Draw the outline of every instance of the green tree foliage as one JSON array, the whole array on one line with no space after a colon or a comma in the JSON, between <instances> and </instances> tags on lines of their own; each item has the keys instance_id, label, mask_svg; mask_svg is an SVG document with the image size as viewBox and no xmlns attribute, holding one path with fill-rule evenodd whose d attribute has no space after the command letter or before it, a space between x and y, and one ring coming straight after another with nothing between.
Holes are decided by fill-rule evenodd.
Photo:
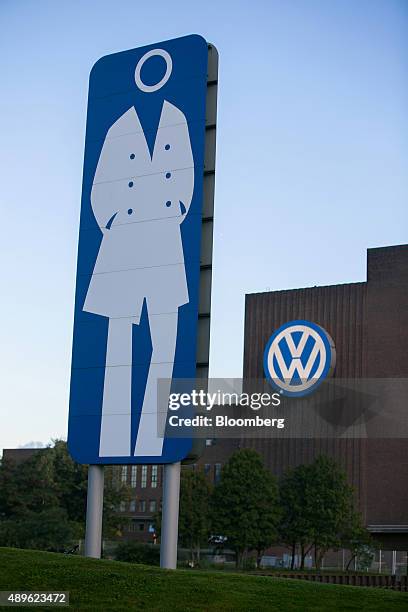
<instances>
[{"instance_id":1,"label":"green tree foliage","mask_svg":"<svg viewBox=\"0 0 408 612\"><path fill-rule=\"evenodd\" d=\"M23 463L18 465L11 461L4 460L0 467L0 518L22 517L31 512L39 512L47 508L58 505L57 489L54 481L52 464L45 451L41 451Z\"/></svg>"},{"instance_id":2,"label":"green tree foliage","mask_svg":"<svg viewBox=\"0 0 408 612\"><path fill-rule=\"evenodd\" d=\"M244 449L235 452L224 466L222 470L219 484L215 487L212 499L212 510L213 532L228 537L227 546L235 550L237 567L242 567L248 551L256 550L259 558L263 550L273 544L277 537L277 530L279 519L278 490L275 477L264 466L260 455L252 449Z\"/></svg>"},{"instance_id":3,"label":"green tree foliage","mask_svg":"<svg viewBox=\"0 0 408 612\"><path fill-rule=\"evenodd\" d=\"M58 505L65 509L70 519L74 521L83 522L86 509L87 476L88 468L73 461L68 452L66 443L61 440L57 440L52 448L46 449L46 455L51 465L57 492L58 501Z\"/></svg>"},{"instance_id":4,"label":"green tree foliage","mask_svg":"<svg viewBox=\"0 0 408 612\"><path fill-rule=\"evenodd\" d=\"M321 455L307 468L308 478L306 484L306 517L309 522L312 540L315 552L315 560L316 568L320 569L322 559L326 551L331 548L338 548L341 544L343 534L351 517L354 504L354 495L352 487L348 484L345 472L331 459Z\"/></svg>"},{"instance_id":5,"label":"green tree foliage","mask_svg":"<svg viewBox=\"0 0 408 612\"><path fill-rule=\"evenodd\" d=\"M191 561L193 565L200 562L200 553L201 545L207 543L210 533L210 505L211 487L209 482L202 470L193 471L189 470L182 471L180 498L179 537L181 545L190 549Z\"/></svg>"},{"instance_id":6,"label":"green tree foliage","mask_svg":"<svg viewBox=\"0 0 408 612\"><path fill-rule=\"evenodd\" d=\"M128 503L131 498L131 489L118 478L118 471L122 466L105 467L104 507L103 508L103 537L110 537L121 536L125 525L129 522L129 519L118 514L118 509L122 502Z\"/></svg>"},{"instance_id":7,"label":"green tree foliage","mask_svg":"<svg viewBox=\"0 0 408 612\"><path fill-rule=\"evenodd\" d=\"M341 545L350 552L350 558L346 567L347 570L354 566L354 562L358 562L358 569L365 571L369 568L375 556L375 552L379 549L379 544L374 540L368 530L364 527L361 514L351 508L349 520L343 529Z\"/></svg>"},{"instance_id":8,"label":"green tree foliage","mask_svg":"<svg viewBox=\"0 0 408 612\"><path fill-rule=\"evenodd\" d=\"M310 549L314 548L316 568L320 569L322 558L328 549L343 546L352 549L359 549L360 545L366 545L370 540L369 535L363 526L360 515L356 512L353 488L347 483L346 473L331 459L321 455L312 464L299 466L289 471L280 482L280 495L283 512L280 527L281 540L292 548L292 567L296 547L301 546L301 568L303 568L305 556Z\"/></svg>"},{"instance_id":9,"label":"green tree foliage","mask_svg":"<svg viewBox=\"0 0 408 612\"><path fill-rule=\"evenodd\" d=\"M292 570L294 567L295 557L297 546L300 546L301 554L301 570L304 566L305 558L311 547L312 535L312 525L305 511L307 504L306 498L309 470L308 466L301 465L287 472L281 480L279 488L280 494L280 503L282 511L279 529L280 539L286 546L290 547L292 552L291 565Z\"/></svg>"},{"instance_id":10,"label":"green tree foliage","mask_svg":"<svg viewBox=\"0 0 408 612\"><path fill-rule=\"evenodd\" d=\"M57 552L61 552L72 543L74 539L80 536L81 530L79 524L68 520L67 514L62 508L56 507L52 507L49 509L44 509L39 512L28 511L25 515L18 518L4 520L0 521L0 545L19 548L31 548Z\"/></svg>"},{"instance_id":11,"label":"green tree foliage","mask_svg":"<svg viewBox=\"0 0 408 612\"><path fill-rule=\"evenodd\" d=\"M212 488L208 480L205 476L202 470L193 471L188 468L183 468L181 472L179 518L179 542L181 546L189 549L191 562L194 565L200 562L200 556L201 546L207 543L211 531L210 512L210 501L212 492ZM156 533L160 538L161 530L161 526L162 512L160 507L154 518L154 524Z\"/></svg>"},{"instance_id":12,"label":"green tree foliage","mask_svg":"<svg viewBox=\"0 0 408 612\"><path fill-rule=\"evenodd\" d=\"M0 545L8 545L24 547L43 548L47 550L59 550L76 538L83 536L86 510L87 468L73 461L67 451L66 442L57 439L52 447L42 449L25 461L17 464L9 460L3 460L0 466ZM106 470L106 480L104 500L104 536L117 533L123 521L116 512L119 503L129 498L128 488L115 483L111 475L112 468Z\"/></svg>"}]
</instances>

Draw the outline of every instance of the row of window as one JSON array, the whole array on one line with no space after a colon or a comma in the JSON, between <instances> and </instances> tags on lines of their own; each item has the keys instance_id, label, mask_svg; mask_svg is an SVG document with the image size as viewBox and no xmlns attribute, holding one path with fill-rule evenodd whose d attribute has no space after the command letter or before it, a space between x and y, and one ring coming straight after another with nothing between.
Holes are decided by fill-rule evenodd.
<instances>
[{"instance_id":1,"label":"row of window","mask_svg":"<svg viewBox=\"0 0 408 612\"><path fill-rule=\"evenodd\" d=\"M120 512L124 512L128 509L129 512L134 512L138 511L138 512L142 513L146 512L146 507L150 513L155 513L157 510L157 500L150 500L147 506L146 500L131 500L127 509L127 505L124 501L120 503Z\"/></svg>"},{"instance_id":2,"label":"row of window","mask_svg":"<svg viewBox=\"0 0 408 612\"><path fill-rule=\"evenodd\" d=\"M130 485L132 488L136 488L140 478L140 488L147 488L148 484L148 465L135 465L129 466L125 465L121 466L120 479L123 484L128 484L130 474ZM212 464L204 464L204 474L210 478L212 477L214 483L217 484L220 478L222 465L221 463L215 463L213 466L213 474L211 474ZM152 488L157 488L159 477L158 471L159 467L158 465L152 465L150 471L150 479L149 486ZM193 464L193 469L197 469L197 464Z\"/></svg>"},{"instance_id":3,"label":"row of window","mask_svg":"<svg viewBox=\"0 0 408 612\"><path fill-rule=\"evenodd\" d=\"M138 478L140 478L140 488L147 488L148 478L148 465L140 465L142 466L134 465L130 466L124 465L121 469L121 480L123 484L128 484L128 468L130 468L130 485L132 488L136 488L138 482ZM158 465L152 465L150 472L150 488L157 488L158 484Z\"/></svg>"},{"instance_id":4,"label":"row of window","mask_svg":"<svg viewBox=\"0 0 408 612\"><path fill-rule=\"evenodd\" d=\"M154 527L152 524L148 524L141 522L133 521L126 525L125 530L129 532L141 532L146 531L146 527L147 527L147 531L152 534L154 534Z\"/></svg>"}]
</instances>

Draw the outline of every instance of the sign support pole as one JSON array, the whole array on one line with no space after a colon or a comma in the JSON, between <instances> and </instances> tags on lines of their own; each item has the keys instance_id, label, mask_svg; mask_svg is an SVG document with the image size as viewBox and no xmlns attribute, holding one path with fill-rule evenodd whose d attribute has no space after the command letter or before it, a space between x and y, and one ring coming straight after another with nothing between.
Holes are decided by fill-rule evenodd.
<instances>
[{"instance_id":1,"label":"sign support pole","mask_svg":"<svg viewBox=\"0 0 408 612\"><path fill-rule=\"evenodd\" d=\"M163 485L162 521L161 532L160 567L168 569L176 569L177 565L178 520L179 506L180 480L181 462L169 464L164 464Z\"/></svg>"},{"instance_id":2,"label":"sign support pole","mask_svg":"<svg viewBox=\"0 0 408 612\"><path fill-rule=\"evenodd\" d=\"M104 484L104 465L89 465L88 472L87 506L86 517L85 552L85 556L99 559L101 555L102 529L103 504Z\"/></svg>"}]
</instances>

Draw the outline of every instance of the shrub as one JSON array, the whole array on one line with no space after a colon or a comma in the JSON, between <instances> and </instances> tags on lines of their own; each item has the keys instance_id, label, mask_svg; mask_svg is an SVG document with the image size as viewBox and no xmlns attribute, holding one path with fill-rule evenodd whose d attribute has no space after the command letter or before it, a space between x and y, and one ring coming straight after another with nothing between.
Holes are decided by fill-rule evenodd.
<instances>
[{"instance_id":1,"label":"shrub","mask_svg":"<svg viewBox=\"0 0 408 612\"><path fill-rule=\"evenodd\" d=\"M68 521L67 514L62 508L51 508L40 512L29 512L24 516L14 519L9 519L0 521L0 546L4 546L20 548L45 550L55 552L61 552L72 545L81 535L81 526L73 521Z\"/></svg>"},{"instance_id":2,"label":"shrub","mask_svg":"<svg viewBox=\"0 0 408 612\"><path fill-rule=\"evenodd\" d=\"M158 546L151 545L138 542L123 542L118 545L115 554L115 560L133 563L137 563L151 565L159 565L160 561L160 550Z\"/></svg>"}]
</instances>

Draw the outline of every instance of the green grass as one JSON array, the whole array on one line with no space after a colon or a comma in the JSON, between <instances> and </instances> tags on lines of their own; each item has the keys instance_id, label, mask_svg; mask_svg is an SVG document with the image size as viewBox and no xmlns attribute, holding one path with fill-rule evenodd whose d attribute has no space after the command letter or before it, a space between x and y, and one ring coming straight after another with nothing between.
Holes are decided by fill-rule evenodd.
<instances>
[{"instance_id":1,"label":"green grass","mask_svg":"<svg viewBox=\"0 0 408 612\"><path fill-rule=\"evenodd\" d=\"M71 609L107 611L116 610L145 610L150 612L227 611L242 611L249 612L274 611L324 612L357 610L375 612L388 612L408 610L408 595L401 593L370 588L327 585L277 578L217 572L184 570L168 571L153 567L34 551L0 548L0 590L62 590L70 592Z\"/></svg>"}]
</instances>

